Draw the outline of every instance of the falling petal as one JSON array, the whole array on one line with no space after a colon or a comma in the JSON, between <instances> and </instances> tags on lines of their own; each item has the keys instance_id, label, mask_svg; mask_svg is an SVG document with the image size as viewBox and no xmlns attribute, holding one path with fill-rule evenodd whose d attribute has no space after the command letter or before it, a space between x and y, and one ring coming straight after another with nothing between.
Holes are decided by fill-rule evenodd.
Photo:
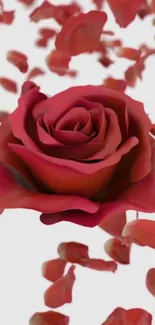
<instances>
[{"instance_id":1,"label":"falling petal","mask_svg":"<svg viewBox=\"0 0 155 325\"><path fill-rule=\"evenodd\" d=\"M127 86L127 82L125 80L121 79L116 79L111 77L107 77L109 78L104 79L104 85L109 88L122 92L124 92L125 91Z\"/></svg>"},{"instance_id":2,"label":"falling petal","mask_svg":"<svg viewBox=\"0 0 155 325\"><path fill-rule=\"evenodd\" d=\"M82 259L77 263L84 267L86 267L94 270L101 271L106 271L115 272L117 269L117 263L113 261L106 261L102 259L89 258L85 259Z\"/></svg>"},{"instance_id":3,"label":"falling petal","mask_svg":"<svg viewBox=\"0 0 155 325\"><path fill-rule=\"evenodd\" d=\"M122 264L129 264L130 262L130 250L131 246L126 246L126 245L122 243L121 239L115 238L109 238L111 239L107 240L104 246L104 248L107 254L114 260Z\"/></svg>"},{"instance_id":4,"label":"falling petal","mask_svg":"<svg viewBox=\"0 0 155 325\"><path fill-rule=\"evenodd\" d=\"M51 260L50 260L43 263L42 268L42 273L43 277L52 282L54 282L61 278L63 276L65 267L67 263L63 260L59 258Z\"/></svg>"},{"instance_id":5,"label":"falling petal","mask_svg":"<svg viewBox=\"0 0 155 325\"><path fill-rule=\"evenodd\" d=\"M99 225L100 228L105 231L111 235L115 237L121 237L123 229L126 223L126 212L121 212L123 213L115 214L114 214L103 219Z\"/></svg>"},{"instance_id":6,"label":"falling petal","mask_svg":"<svg viewBox=\"0 0 155 325\"><path fill-rule=\"evenodd\" d=\"M141 51L136 49L124 47L120 47L117 52L117 56L120 57L135 61L139 59L141 55Z\"/></svg>"},{"instance_id":7,"label":"falling petal","mask_svg":"<svg viewBox=\"0 0 155 325\"><path fill-rule=\"evenodd\" d=\"M131 241L136 244L142 246L148 246L152 248L155 248L155 221L144 219L137 219L126 224L123 230L122 235L122 236L131 238Z\"/></svg>"},{"instance_id":8,"label":"falling petal","mask_svg":"<svg viewBox=\"0 0 155 325\"><path fill-rule=\"evenodd\" d=\"M18 89L17 91L17 83L14 81L5 77L0 77L0 85L6 90L10 92L17 93Z\"/></svg>"},{"instance_id":9,"label":"falling petal","mask_svg":"<svg viewBox=\"0 0 155 325\"><path fill-rule=\"evenodd\" d=\"M29 321L29 325L68 325L69 323L69 317L63 314L53 311L48 311L44 312L38 312L33 315Z\"/></svg>"},{"instance_id":10,"label":"falling petal","mask_svg":"<svg viewBox=\"0 0 155 325\"><path fill-rule=\"evenodd\" d=\"M151 268L147 273L146 278L146 285L149 292L155 297L155 268Z\"/></svg>"},{"instance_id":11,"label":"falling petal","mask_svg":"<svg viewBox=\"0 0 155 325\"><path fill-rule=\"evenodd\" d=\"M29 73L27 79L28 80L33 79L34 78L45 74L45 72L41 69L37 67L34 67Z\"/></svg>"},{"instance_id":12,"label":"falling petal","mask_svg":"<svg viewBox=\"0 0 155 325\"><path fill-rule=\"evenodd\" d=\"M19 72L26 73L28 69L28 63L27 61L28 59L26 55L21 53L17 51L13 51L15 50L11 51L8 51L7 56L7 60L15 66L21 71Z\"/></svg>"},{"instance_id":13,"label":"falling petal","mask_svg":"<svg viewBox=\"0 0 155 325\"><path fill-rule=\"evenodd\" d=\"M80 243L74 242L64 242L59 245L57 250L60 257L62 259L67 262L74 263L75 263L82 259L86 259L89 258L88 253L88 246L85 245Z\"/></svg>"},{"instance_id":14,"label":"falling petal","mask_svg":"<svg viewBox=\"0 0 155 325\"><path fill-rule=\"evenodd\" d=\"M73 266L71 266L67 274L58 280L51 286L47 289L44 295L44 299L45 305L51 308L56 308L61 306L67 303L71 303L72 301L72 291L75 280L75 276L74 273L75 267Z\"/></svg>"}]
</instances>

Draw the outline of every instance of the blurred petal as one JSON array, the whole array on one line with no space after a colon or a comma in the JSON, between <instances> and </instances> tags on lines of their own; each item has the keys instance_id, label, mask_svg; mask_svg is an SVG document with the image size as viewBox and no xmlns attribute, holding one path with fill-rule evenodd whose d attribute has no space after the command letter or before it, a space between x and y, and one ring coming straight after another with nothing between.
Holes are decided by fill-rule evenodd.
<instances>
[{"instance_id":1,"label":"blurred petal","mask_svg":"<svg viewBox=\"0 0 155 325\"><path fill-rule=\"evenodd\" d=\"M135 0L132 2L129 0L107 0L108 4L110 7L115 17L116 21L120 26L121 27L127 27L134 19L139 10L146 2L146 0Z\"/></svg>"},{"instance_id":2,"label":"blurred petal","mask_svg":"<svg viewBox=\"0 0 155 325\"><path fill-rule=\"evenodd\" d=\"M107 254L114 260L122 264L129 264L130 262L130 246L126 246L126 245L122 243L121 239L115 238L109 238L111 239L107 240L104 246L104 248Z\"/></svg>"},{"instance_id":3,"label":"blurred petal","mask_svg":"<svg viewBox=\"0 0 155 325\"><path fill-rule=\"evenodd\" d=\"M141 54L141 51L133 48L121 47L120 47L117 52L117 56L120 57L135 61L139 59Z\"/></svg>"},{"instance_id":4,"label":"blurred petal","mask_svg":"<svg viewBox=\"0 0 155 325\"><path fill-rule=\"evenodd\" d=\"M34 67L29 73L27 77L27 80L29 80L34 78L45 74L45 72L41 69L37 67Z\"/></svg>"},{"instance_id":5,"label":"blurred petal","mask_svg":"<svg viewBox=\"0 0 155 325\"><path fill-rule=\"evenodd\" d=\"M74 273L75 267L73 266L71 266L67 274L58 280L51 286L47 289L44 295L44 297L45 305L51 308L56 308L61 306L67 303L71 303L72 301L72 294L73 286L75 281L75 277Z\"/></svg>"},{"instance_id":6,"label":"blurred petal","mask_svg":"<svg viewBox=\"0 0 155 325\"><path fill-rule=\"evenodd\" d=\"M127 84L125 80L121 79L116 79L111 77L107 77L109 78L104 79L104 85L109 88L119 91L124 92L126 90Z\"/></svg>"},{"instance_id":7,"label":"blurred petal","mask_svg":"<svg viewBox=\"0 0 155 325\"><path fill-rule=\"evenodd\" d=\"M34 314L29 321L29 325L68 325L69 323L69 317L63 314L56 312L52 311L48 311L46 312L39 312Z\"/></svg>"},{"instance_id":8,"label":"blurred petal","mask_svg":"<svg viewBox=\"0 0 155 325\"><path fill-rule=\"evenodd\" d=\"M155 297L155 268L151 268L147 273L146 278L146 285L149 292Z\"/></svg>"},{"instance_id":9,"label":"blurred petal","mask_svg":"<svg viewBox=\"0 0 155 325\"><path fill-rule=\"evenodd\" d=\"M17 83L14 81L5 77L0 77L0 85L6 90L10 92L17 93L18 89L17 91Z\"/></svg>"},{"instance_id":10,"label":"blurred petal","mask_svg":"<svg viewBox=\"0 0 155 325\"><path fill-rule=\"evenodd\" d=\"M19 72L26 73L28 70L28 63L27 61L28 59L26 55L20 52L16 51L12 50L14 51L8 51L7 56L7 60L15 66L21 71Z\"/></svg>"},{"instance_id":11,"label":"blurred petal","mask_svg":"<svg viewBox=\"0 0 155 325\"><path fill-rule=\"evenodd\" d=\"M59 244L59 245L57 250L59 255L61 259L67 262L74 263L78 263L78 261L82 259L86 259L89 258L88 253L88 246L85 245L80 243L74 242L66 242Z\"/></svg>"},{"instance_id":12,"label":"blurred petal","mask_svg":"<svg viewBox=\"0 0 155 325\"><path fill-rule=\"evenodd\" d=\"M54 282L61 278L62 277L64 273L65 267L67 263L63 260L59 258L51 260L50 260L43 263L42 268L42 273L43 277L52 282Z\"/></svg>"}]
</instances>

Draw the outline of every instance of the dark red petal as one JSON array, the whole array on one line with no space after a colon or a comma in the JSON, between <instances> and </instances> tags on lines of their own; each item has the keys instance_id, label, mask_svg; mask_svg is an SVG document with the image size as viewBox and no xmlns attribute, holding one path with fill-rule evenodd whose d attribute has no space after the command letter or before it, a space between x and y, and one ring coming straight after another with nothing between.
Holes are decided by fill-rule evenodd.
<instances>
[{"instance_id":1,"label":"dark red petal","mask_svg":"<svg viewBox=\"0 0 155 325\"><path fill-rule=\"evenodd\" d=\"M93 2L96 6L98 10L101 10L102 9L105 2L105 0L93 0Z\"/></svg>"},{"instance_id":2,"label":"dark red petal","mask_svg":"<svg viewBox=\"0 0 155 325\"><path fill-rule=\"evenodd\" d=\"M91 11L86 14L82 13L77 16L69 18L62 28L59 34L57 35L55 43L57 50L65 53L71 56L78 55L82 53L94 50L98 46L102 32L103 27L106 22L107 18L106 13L99 11Z\"/></svg>"},{"instance_id":3,"label":"dark red petal","mask_svg":"<svg viewBox=\"0 0 155 325\"><path fill-rule=\"evenodd\" d=\"M131 238L131 241L139 245L146 246L148 246L152 248L155 248L155 221L144 219L137 219L126 224L123 230L122 234L124 237L128 237Z\"/></svg>"},{"instance_id":4,"label":"dark red petal","mask_svg":"<svg viewBox=\"0 0 155 325\"><path fill-rule=\"evenodd\" d=\"M139 15L140 19L144 19L146 16L151 14L151 10L150 6L146 3L146 4L142 6L138 12L138 17Z\"/></svg>"},{"instance_id":5,"label":"dark red petal","mask_svg":"<svg viewBox=\"0 0 155 325\"><path fill-rule=\"evenodd\" d=\"M37 67L34 67L29 73L27 77L27 81L28 80L32 79L38 76L44 75L45 73L43 70Z\"/></svg>"},{"instance_id":6,"label":"dark red petal","mask_svg":"<svg viewBox=\"0 0 155 325\"><path fill-rule=\"evenodd\" d=\"M60 25L64 25L65 23L69 18L74 16L80 13L81 11L81 7L78 3L74 2L71 3L67 5L59 5L54 7L54 10L53 17Z\"/></svg>"},{"instance_id":7,"label":"dark red petal","mask_svg":"<svg viewBox=\"0 0 155 325\"><path fill-rule=\"evenodd\" d=\"M16 82L5 77L0 77L0 85L6 90L10 92L17 93L18 89L17 91L17 84Z\"/></svg>"},{"instance_id":8,"label":"dark red petal","mask_svg":"<svg viewBox=\"0 0 155 325\"><path fill-rule=\"evenodd\" d=\"M115 309L108 317L104 323L101 324L104 325L128 325L130 324L125 324L124 321L124 317L126 310L120 307L119 307ZM132 325L134 325L133 323Z\"/></svg>"},{"instance_id":9,"label":"dark red petal","mask_svg":"<svg viewBox=\"0 0 155 325\"><path fill-rule=\"evenodd\" d=\"M141 55L141 51L136 49L125 47L120 47L117 52L118 57L127 58L127 59L135 61L139 59Z\"/></svg>"},{"instance_id":10,"label":"dark red petal","mask_svg":"<svg viewBox=\"0 0 155 325\"><path fill-rule=\"evenodd\" d=\"M12 50L14 51L9 51L7 54L7 60L18 68L22 73L26 73L28 69L28 64L27 60L28 60L27 56L17 51L16 51Z\"/></svg>"},{"instance_id":11,"label":"dark red petal","mask_svg":"<svg viewBox=\"0 0 155 325\"><path fill-rule=\"evenodd\" d=\"M110 65L114 63L115 62L108 57L103 55L104 56L100 57L98 61L105 67L109 67Z\"/></svg>"},{"instance_id":12,"label":"dark red petal","mask_svg":"<svg viewBox=\"0 0 155 325\"><path fill-rule=\"evenodd\" d=\"M52 311L48 311L46 312L38 312L33 315L29 321L29 325L68 325L69 323L69 317L63 314L56 312Z\"/></svg>"},{"instance_id":13,"label":"dark red petal","mask_svg":"<svg viewBox=\"0 0 155 325\"><path fill-rule=\"evenodd\" d=\"M134 19L136 15L142 6L145 5L146 1L147 0L135 0L131 2L131 0L107 0L108 3L115 17L116 21L121 27L125 27L129 25Z\"/></svg>"},{"instance_id":14,"label":"dark red petal","mask_svg":"<svg viewBox=\"0 0 155 325\"><path fill-rule=\"evenodd\" d=\"M138 78L142 79L142 72L144 71L145 67L144 61L140 60L138 61L132 66L127 69L125 73L125 78L127 82L127 83L130 87L134 87L136 83L137 79Z\"/></svg>"},{"instance_id":15,"label":"dark red petal","mask_svg":"<svg viewBox=\"0 0 155 325\"><path fill-rule=\"evenodd\" d=\"M125 91L127 86L127 82L125 80L121 79L115 79L111 77L107 77L109 78L104 79L104 85L109 88L119 91L123 92Z\"/></svg>"},{"instance_id":16,"label":"dark red petal","mask_svg":"<svg viewBox=\"0 0 155 325\"><path fill-rule=\"evenodd\" d=\"M72 263L75 263L82 259L86 259L89 258L88 253L88 246L85 245L80 243L74 242L64 242L59 245L57 250L60 257L62 259L65 261Z\"/></svg>"},{"instance_id":17,"label":"dark red petal","mask_svg":"<svg viewBox=\"0 0 155 325\"><path fill-rule=\"evenodd\" d=\"M155 137L155 124L152 124L151 132Z\"/></svg>"},{"instance_id":18,"label":"dark red petal","mask_svg":"<svg viewBox=\"0 0 155 325\"><path fill-rule=\"evenodd\" d=\"M94 270L101 271L106 271L115 272L117 269L117 263L113 261L106 261L102 259L89 258L85 259L82 259L77 263L84 267L86 267Z\"/></svg>"},{"instance_id":19,"label":"dark red petal","mask_svg":"<svg viewBox=\"0 0 155 325\"><path fill-rule=\"evenodd\" d=\"M111 235L115 237L121 237L123 229L126 223L126 212L121 212L123 213L113 214L110 216L105 217L107 218L103 218L103 219L99 225L99 227Z\"/></svg>"},{"instance_id":20,"label":"dark red petal","mask_svg":"<svg viewBox=\"0 0 155 325\"><path fill-rule=\"evenodd\" d=\"M147 288L151 294L155 297L155 268L151 268L147 273L146 278L146 284Z\"/></svg>"},{"instance_id":21,"label":"dark red petal","mask_svg":"<svg viewBox=\"0 0 155 325\"><path fill-rule=\"evenodd\" d=\"M151 325L152 323L152 318L151 314L144 310L139 308L136 308L132 309L126 310L124 320L124 325Z\"/></svg>"},{"instance_id":22,"label":"dark red petal","mask_svg":"<svg viewBox=\"0 0 155 325\"><path fill-rule=\"evenodd\" d=\"M53 13L54 7L51 3L45 0L45 1L30 14L30 20L34 22L38 22L43 19L53 18L51 17L53 17Z\"/></svg>"},{"instance_id":23,"label":"dark red petal","mask_svg":"<svg viewBox=\"0 0 155 325\"><path fill-rule=\"evenodd\" d=\"M52 282L54 282L61 278L62 277L64 273L65 267L67 263L63 260L59 258L51 260L50 260L43 263L42 268L42 273L43 277Z\"/></svg>"},{"instance_id":24,"label":"dark red petal","mask_svg":"<svg viewBox=\"0 0 155 325\"><path fill-rule=\"evenodd\" d=\"M130 245L126 246L126 245L122 243L121 239L115 238L109 238L111 239L107 240L104 246L106 253L113 259L118 262L122 264L129 264L130 262Z\"/></svg>"},{"instance_id":25,"label":"dark red petal","mask_svg":"<svg viewBox=\"0 0 155 325\"><path fill-rule=\"evenodd\" d=\"M67 303L71 303L72 301L72 293L73 285L75 281L75 276L74 274L75 266L71 266L67 274L58 280L51 286L47 289L44 295L44 297L45 305L52 308L56 308L61 306Z\"/></svg>"}]
</instances>

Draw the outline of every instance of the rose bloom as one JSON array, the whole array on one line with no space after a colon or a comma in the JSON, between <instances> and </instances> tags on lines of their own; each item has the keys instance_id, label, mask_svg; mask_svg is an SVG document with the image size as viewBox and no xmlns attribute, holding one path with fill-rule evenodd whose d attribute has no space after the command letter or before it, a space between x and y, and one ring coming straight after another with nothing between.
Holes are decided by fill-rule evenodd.
<instances>
[{"instance_id":1,"label":"rose bloom","mask_svg":"<svg viewBox=\"0 0 155 325\"><path fill-rule=\"evenodd\" d=\"M0 128L0 211L9 208L22 208L33 209L41 212L41 221L46 224L51 224L65 220L85 226L92 227L99 224L103 218L115 215L119 216L127 210L136 210L146 212L155 212L155 142L150 133L152 124L144 110L143 104L132 99L128 96L103 86L80 86L71 88L50 98L39 92L39 88L33 83L27 81L23 87L23 91L17 109L2 121Z\"/></svg>"}]
</instances>

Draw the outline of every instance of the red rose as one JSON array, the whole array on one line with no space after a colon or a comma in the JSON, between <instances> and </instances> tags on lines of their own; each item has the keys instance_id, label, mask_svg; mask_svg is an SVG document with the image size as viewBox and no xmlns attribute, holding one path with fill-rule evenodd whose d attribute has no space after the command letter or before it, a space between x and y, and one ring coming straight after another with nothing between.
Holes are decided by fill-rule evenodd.
<instances>
[{"instance_id":1,"label":"red rose","mask_svg":"<svg viewBox=\"0 0 155 325\"><path fill-rule=\"evenodd\" d=\"M91 227L99 224L104 217L121 213L129 209L147 212L155 212L155 157L154 140L150 137L151 122L144 111L142 103L136 101L124 94L101 86L89 86L73 87L50 98L39 92L39 88L29 82L23 86L23 95L19 100L19 106L9 117L2 122L0 129L0 178L1 182L0 191L0 210L7 208L28 208L42 212L41 219L43 223L50 224L64 220Z\"/></svg>"}]
</instances>

